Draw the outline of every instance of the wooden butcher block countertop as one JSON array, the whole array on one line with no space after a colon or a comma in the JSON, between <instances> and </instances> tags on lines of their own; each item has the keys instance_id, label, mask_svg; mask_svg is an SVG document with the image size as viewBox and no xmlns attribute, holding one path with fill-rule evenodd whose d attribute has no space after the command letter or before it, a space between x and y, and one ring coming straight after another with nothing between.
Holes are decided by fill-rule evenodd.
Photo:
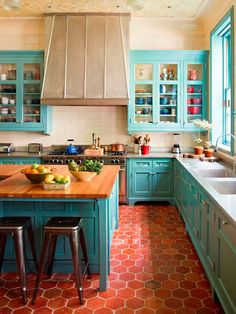
<instances>
[{"instance_id":1,"label":"wooden butcher block countertop","mask_svg":"<svg viewBox=\"0 0 236 314\"><path fill-rule=\"evenodd\" d=\"M106 198L110 196L120 168L118 165L107 165L103 166L101 174L95 177L89 182L85 182L77 181L70 173L67 165L52 166L57 169L56 172L62 174L69 174L71 177L71 184L66 190L48 191L44 190L41 184L31 184L25 176L20 171L20 170L31 166L23 165L0 165L0 177L10 177L0 182L0 198L8 197L13 198Z\"/></svg>"}]
</instances>

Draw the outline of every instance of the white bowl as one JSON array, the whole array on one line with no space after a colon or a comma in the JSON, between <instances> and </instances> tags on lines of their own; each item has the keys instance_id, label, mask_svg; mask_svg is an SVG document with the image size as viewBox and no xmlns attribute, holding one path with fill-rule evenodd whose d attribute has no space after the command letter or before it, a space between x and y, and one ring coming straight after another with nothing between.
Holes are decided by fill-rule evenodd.
<instances>
[{"instance_id":1,"label":"white bowl","mask_svg":"<svg viewBox=\"0 0 236 314\"><path fill-rule=\"evenodd\" d=\"M2 104L8 104L9 102L9 98L6 97L2 97L2 101L1 99Z\"/></svg>"}]
</instances>

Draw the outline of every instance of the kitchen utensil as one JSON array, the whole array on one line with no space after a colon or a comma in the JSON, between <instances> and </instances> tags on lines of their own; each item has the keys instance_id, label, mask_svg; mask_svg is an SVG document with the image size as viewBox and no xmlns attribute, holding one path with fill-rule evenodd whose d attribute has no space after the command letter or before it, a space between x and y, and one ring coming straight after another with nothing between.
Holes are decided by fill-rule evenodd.
<instances>
[{"instance_id":1,"label":"kitchen utensil","mask_svg":"<svg viewBox=\"0 0 236 314\"><path fill-rule=\"evenodd\" d=\"M194 87L187 87L187 93L194 93Z\"/></svg>"},{"instance_id":2,"label":"kitchen utensil","mask_svg":"<svg viewBox=\"0 0 236 314\"><path fill-rule=\"evenodd\" d=\"M66 149L66 153L69 154L76 154L77 152L77 147L73 145L74 141L74 139L68 139L67 142L67 144L69 144Z\"/></svg>"},{"instance_id":3,"label":"kitchen utensil","mask_svg":"<svg viewBox=\"0 0 236 314\"><path fill-rule=\"evenodd\" d=\"M179 143L179 138L180 134L178 133L174 133L174 144L172 149L172 153L177 154L181 153L181 151Z\"/></svg>"},{"instance_id":4,"label":"kitchen utensil","mask_svg":"<svg viewBox=\"0 0 236 314\"><path fill-rule=\"evenodd\" d=\"M16 70L9 70L7 75L7 79L10 80L16 80Z\"/></svg>"},{"instance_id":5,"label":"kitchen utensil","mask_svg":"<svg viewBox=\"0 0 236 314\"><path fill-rule=\"evenodd\" d=\"M2 104L8 104L9 102L9 98L4 96L3 96L1 100Z\"/></svg>"},{"instance_id":6,"label":"kitchen utensil","mask_svg":"<svg viewBox=\"0 0 236 314\"><path fill-rule=\"evenodd\" d=\"M7 76L6 74L1 74L0 77L1 80L6 80Z\"/></svg>"},{"instance_id":7,"label":"kitchen utensil","mask_svg":"<svg viewBox=\"0 0 236 314\"><path fill-rule=\"evenodd\" d=\"M141 154L144 155L149 154L149 152L151 148L149 145L142 145L140 146L141 152Z\"/></svg>"},{"instance_id":8,"label":"kitchen utensil","mask_svg":"<svg viewBox=\"0 0 236 314\"><path fill-rule=\"evenodd\" d=\"M166 86L164 85L160 85L160 93L166 93Z\"/></svg>"},{"instance_id":9,"label":"kitchen utensil","mask_svg":"<svg viewBox=\"0 0 236 314\"><path fill-rule=\"evenodd\" d=\"M166 97L160 97L160 104L167 104L168 102L168 98Z\"/></svg>"},{"instance_id":10,"label":"kitchen utensil","mask_svg":"<svg viewBox=\"0 0 236 314\"><path fill-rule=\"evenodd\" d=\"M70 172L77 180L82 181L91 181L96 175L97 177L97 173L96 172L80 171L74 171L70 170Z\"/></svg>"},{"instance_id":11,"label":"kitchen utensil","mask_svg":"<svg viewBox=\"0 0 236 314\"><path fill-rule=\"evenodd\" d=\"M136 104L144 104L144 98L142 97L137 97L136 100Z\"/></svg>"},{"instance_id":12,"label":"kitchen utensil","mask_svg":"<svg viewBox=\"0 0 236 314\"><path fill-rule=\"evenodd\" d=\"M56 171L56 169L51 169L51 171L47 173L28 173L28 168L21 170L21 173L25 175L28 180L32 183L42 183L45 179L47 175Z\"/></svg>"},{"instance_id":13,"label":"kitchen utensil","mask_svg":"<svg viewBox=\"0 0 236 314\"><path fill-rule=\"evenodd\" d=\"M196 97L198 98L193 98L193 103L196 104L201 104L202 102L202 98L200 97Z\"/></svg>"},{"instance_id":14,"label":"kitchen utensil","mask_svg":"<svg viewBox=\"0 0 236 314\"><path fill-rule=\"evenodd\" d=\"M191 114L200 114L201 110L201 108L197 106L189 106L188 109L188 113Z\"/></svg>"},{"instance_id":15,"label":"kitchen utensil","mask_svg":"<svg viewBox=\"0 0 236 314\"><path fill-rule=\"evenodd\" d=\"M117 142L113 144L111 144L111 151L114 152L123 152L125 149L125 145L118 142Z\"/></svg>"},{"instance_id":16,"label":"kitchen utensil","mask_svg":"<svg viewBox=\"0 0 236 314\"><path fill-rule=\"evenodd\" d=\"M28 146L28 152L31 153L37 153L41 152L43 148L42 144L38 143L29 143Z\"/></svg>"},{"instance_id":17,"label":"kitchen utensil","mask_svg":"<svg viewBox=\"0 0 236 314\"><path fill-rule=\"evenodd\" d=\"M189 70L191 71L188 71L189 76L189 80L197 80L198 79L199 71L193 70Z\"/></svg>"}]
</instances>

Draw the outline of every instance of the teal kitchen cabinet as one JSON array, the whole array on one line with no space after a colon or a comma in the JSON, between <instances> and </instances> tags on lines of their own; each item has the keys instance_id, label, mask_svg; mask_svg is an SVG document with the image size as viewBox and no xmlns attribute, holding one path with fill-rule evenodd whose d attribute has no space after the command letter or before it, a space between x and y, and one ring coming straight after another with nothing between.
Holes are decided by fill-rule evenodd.
<instances>
[{"instance_id":1,"label":"teal kitchen cabinet","mask_svg":"<svg viewBox=\"0 0 236 314\"><path fill-rule=\"evenodd\" d=\"M26 157L20 157L22 158L18 157L19 158L13 157L15 158L10 157L8 158L0 158L0 164L20 164L18 165L29 164L36 163L40 164L41 162L41 158L35 157L36 158L28 157L30 158Z\"/></svg>"},{"instance_id":2,"label":"teal kitchen cabinet","mask_svg":"<svg viewBox=\"0 0 236 314\"><path fill-rule=\"evenodd\" d=\"M46 134L50 134L51 130L51 112L52 110L50 106L40 106L40 98L43 75L44 51L0 51L0 131L34 131L43 132Z\"/></svg>"},{"instance_id":3,"label":"teal kitchen cabinet","mask_svg":"<svg viewBox=\"0 0 236 314\"><path fill-rule=\"evenodd\" d=\"M128 200L129 204L133 204L138 201L159 200L166 200L173 201L173 159L143 158L129 158L128 161L127 173L128 189Z\"/></svg>"},{"instance_id":4,"label":"teal kitchen cabinet","mask_svg":"<svg viewBox=\"0 0 236 314\"><path fill-rule=\"evenodd\" d=\"M218 209L216 217L216 230L217 228L216 237L217 254L216 257L216 270L215 268L216 276L216 283L215 290L220 301L226 313L230 314L232 313L236 313L236 286L235 282L236 274L236 229L225 215Z\"/></svg>"},{"instance_id":5,"label":"teal kitchen cabinet","mask_svg":"<svg viewBox=\"0 0 236 314\"><path fill-rule=\"evenodd\" d=\"M128 111L128 132L165 131L182 131L180 130L197 131L193 123L196 119L207 119L207 75L208 51L148 51L130 51L130 99Z\"/></svg>"},{"instance_id":6,"label":"teal kitchen cabinet","mask_svg":"<svg viewBox=\"0 0 236 314\"><path fill-rule=\"evenodd\" d=\"M214 200L194 177L175 159L174 164L175 184L174 188L175 202L184 221L186 229L192 241L210 282L213 292L214 290L222 305L226 314L236 313L236 287L235 283L236 273L236 229L227 216L223 213L221 208L216 204Z\"/></svg>"}]
</instances>

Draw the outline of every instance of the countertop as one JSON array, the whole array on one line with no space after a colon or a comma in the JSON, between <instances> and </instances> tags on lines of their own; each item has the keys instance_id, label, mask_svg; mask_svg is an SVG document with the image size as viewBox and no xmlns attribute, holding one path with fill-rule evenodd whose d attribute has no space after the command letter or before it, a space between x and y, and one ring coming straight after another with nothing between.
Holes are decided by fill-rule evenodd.
<instances>
[{"instance_id":1,"label":"countertop","mask_svg":"<svg viewBox=\"0 0 236 314\"><path fill-rule=\"evenodd\" d=\"M222 212L226 214L231 221L236 227L236 194L222 194L216 191L211 184L213 182L220 182L220 184L224 185L224 182L231 182L231 184L236 186L236 176L234 177L203 178L197 175L198 169L227 169L224 164L216 162L212 163L199 161L198 159L194 159L186 158L179 157L178 160L184 167L197 181L208 194L213 198L215 202L222 210ZM231 171L233 170L228 170Z\"/></svg>"},{"instance_id":2,"label":"countertop","mask_svg":"<svg viewBox=\"0 0 236 314\"><path fill-rule=\"evenodd\" d=\"M27 168L27 165L0 165L0 176L3 175L10 174L12 176L0 182L0 198L108 198L111 193L119 171L120 166L103 166L101 174L95 177L89 182L85 182L77 181L71 174L71 183L69 187L65 190L55 191L47 191L43 189L42 185L36 184L31 184L25 176L19 171L22 169ZM58 173L65 174L70 174L67 165L58 165L52 167L56 168Z\"/></svg>"}]
</instances>

